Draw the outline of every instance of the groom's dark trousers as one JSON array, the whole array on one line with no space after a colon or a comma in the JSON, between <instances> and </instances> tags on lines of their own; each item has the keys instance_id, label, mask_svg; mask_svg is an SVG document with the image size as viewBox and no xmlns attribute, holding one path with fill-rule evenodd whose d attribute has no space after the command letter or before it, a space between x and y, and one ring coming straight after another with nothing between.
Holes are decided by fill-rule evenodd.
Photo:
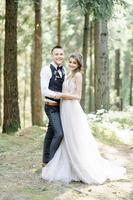
<instances>
[{"instance_id":1,"label":"groom's dark trousers","mask_svg":"<svg viewBox=\"0 0 133 200\"><path fill-rule=\"evenodd\" d=\"M61 142L63 137L63 131L61 123L60 114L60 109L59 105L57 106L53 106L46 104L45 105L45 112L49 120L48 128L46 134L44 141L43 154L43 163L48 163L53 157Z\"/></svg>"}]
</instances>

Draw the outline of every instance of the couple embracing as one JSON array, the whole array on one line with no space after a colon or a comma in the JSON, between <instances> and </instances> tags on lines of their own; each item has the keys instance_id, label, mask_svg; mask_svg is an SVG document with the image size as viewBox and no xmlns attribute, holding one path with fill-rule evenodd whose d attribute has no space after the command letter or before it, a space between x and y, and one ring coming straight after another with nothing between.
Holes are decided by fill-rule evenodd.
<instances>
[{"instance_id":1,"label":"couple embracing","mask_svg":"<svg viewBox=\"0 0 133 200\"><path fill-rule=\"evenodd\" d=\"M74 53L70 55L68 63L69 71L68 75L66 77L66 72L63 66L64 56L64 49L60 46L56 46L51 50L52 57L52 61L50 65L41 69L41 89L42 95L45 99L45 111L47 116L49 120L48 128L45 137L44 141L43 154L43 159L42 178L48 181L61 181L65 183L68 183L72 181L81 181L85 183L92 184L101 184L108 180L117 180L123 178L125 173L126 173L126 169L122 167L114 165L114 163L110 161L103 158L100 154L95 140L92 134L88 124L86 116L81 107L79 102L81 97L82 89L82 77L81 70L83 66L82 57L79 53Z\"/></svg>"}]
</instances>

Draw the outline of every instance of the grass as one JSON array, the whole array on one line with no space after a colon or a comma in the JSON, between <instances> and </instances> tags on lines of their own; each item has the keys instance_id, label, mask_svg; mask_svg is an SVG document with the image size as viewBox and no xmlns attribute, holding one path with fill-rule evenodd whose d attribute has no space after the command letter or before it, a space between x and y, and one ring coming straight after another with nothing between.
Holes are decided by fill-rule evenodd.
<instances>
[{"instance_id":1,"label":"grass","mask_svg":"<svg viewBox=\"0 0 133 200\"><path fill-rule=\"evenodd\" d=\"M133 112L128 112L120 111L122 112L114 111L109 111L106 115L106 112L104 116L103 114L103 120L106 121L106 119L109 120L110 123L116 122L117 123L119 127L124 128L133 129Z\"/></svg>"},{"instance_id":2,"label":"grass","mask_svg":"<svg viewBox=\"0 0 133 200\"><path fill-rule=\"evenodd\" d=\"M121 126L123 128L128 128L133 129L133 115L131 116L125 116L119 117L115 117L110 121L113 121L118 122Z\"/></svg>"},{"instance_id":3,"label":"grass","mask_svg":"<svg viewBox=\"0 0 133 200\"><path fill-rule=\"evenodd\" d=\"M14 135L0 134L0 182L3 184L0 184L0 200L53 200L57 196L63 193L67 189L60 188L60 185L50 185L44 182L41 178L41 171L42 151L43 143L45 128L37 127L31 127L18 132Z\"/></svg>"},{"instance_id":4,"label":"grass","mask_svg":"<svg viewBox=\"0 0 133 200\"><path fill-rule=\"evenodd\" d=\"M103 124L97 122L95 123L93 123L92 126L92 132L95 137L101 142L105 144L112 145L119 145L123 143L117 138L115 133L112 131L108 129L101 125Z\"/></svg>"},{"instance_id":5,"label":"grass","mask_svg":"<svg viewBox=\"0 0 133 200\"><path fill-rule=\"evenodd\" d=\"M73 183L69 185L69 187L60 183L53 184L48 183L41 179L41 169L42 151L44 135L46 128L36 127L30 127L20 131L13 135L0 134L0 182L3 184L0 184L0 200L67 200L71 199L74 200L82 199L82 195L80 196L76 191L77 187L81 187L84 186L78 183ZM99 126L101 125L97 123L92 126L94 134L98 139L104 143L109 144L118 144L116 139L113 133L111 133L107 130Z\"/></svg>"}]
</instances>

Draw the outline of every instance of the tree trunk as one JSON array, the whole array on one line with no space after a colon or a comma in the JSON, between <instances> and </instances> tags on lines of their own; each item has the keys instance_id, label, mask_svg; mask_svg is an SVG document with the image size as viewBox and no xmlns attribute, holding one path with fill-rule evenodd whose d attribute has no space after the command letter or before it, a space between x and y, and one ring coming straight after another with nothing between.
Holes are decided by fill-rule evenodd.
<instances>
[{"instance_id":1,"label":"tree trunk","mask_svg":"<svg viewBox=\"0 0 133 200\"><path fill-rule=\"evenodd\" d=\"M60 45L61 45L61 0L57 0L58 6L58 10L57 23L57 44Z\"/></svg>"},{"instance_id":2,"label":"tree trunk","mask_svg":"<svg viewBox=\"0 0 133 200\"><path fill-rule=\"evenodd\" d=\"M126 52L125 50L124 57L124 67L122 75L122 86L121 90L122 89L121 93L123 94L121 94L123 101L123 106L126 107L124 106L129 106L130 90L130 77L129 79L130 75L131 59L130 51L128 49Z\"/></svg>"},{"instance_id":3,"label":"tree trunk","mask_svg":"<svg viewBox=\"0 0 133 200\"><path fill-rule=\"evenodd\" d=\"M24 78L25 76L24 80L24 84L23 99L23 126L25 129L26 115L26 107L27 93L28 78L28 70L27 72L28 66L28 61L26 51L25 54L25 58L24 73Z\"/></svg>"},{"instance_id":4,"label":"tree trunk","mask_svg":"<svg viewBox=\"0 0 133 200\"><path fill-rule=\"evenodd\" d=\"M102 22L96 21L95 24L95 109L96 111L99 109L103 108L107 110L109 109L109 72L108 53L108 36L107 21L100 21Z\"/></svg>"},{"instance_id":5,"label":"tree trunk","mask_svg":"<svg viewBox=\"0 0 133 200\"><path fill-rule=\"evenodd\" d=\"M93 90L94 86L94 76L93 61L93 21L91 21L90 32L90 67L89 82L89 110L90 112L94 111L94 104L93 102L94 98L94 94Z\"/></svg>"},{"instance_id":6,"label":"tree trunk","mask_svg":"<svg viewBox=\"0 0 133 200\"><path fill-rule=\"evenodd\" d=\"M132 106L133 104L133 64L131 64L130 78L130 106Z\"/></svg>"},{"instance_id":7,"label":"tree trunk","mask_svg":"<svg viewBox=\"0 0 133 200\"><path fill-rule=\"evenodd\" d=\"M0 37L0 127L2 124L2 82L1 84L2 78L2 42ZM2 36L2 33L1 34Z\"/></svg>"},{"instance_id":8,"label":"tree trunk","mask_svg":"<svg viewBox=\"0 0 133 200\"><path fill-rule=\"evenodd\" d=\"M35 18L35 25L34 42L34 61L32 70L31 74L32 72L32 87L31 85L32 90L31 94L32 112L32 124L35 125L41 126L42 124L42 100L41 96L40 81L40 71L42 64L42 53L41 36L41 0L34 0Z\"/></svg>"},{"instance_id":9,"label":"tree trunk","mask_svg":"<svg viewBox=\"0 0 133 200\"><path fill-rule=\"evenodd\" d=\"M82 49L83 53L82 52L83 56L83 67L84 71L83 75L82 88L82 93L81 104L83 109L85 109L85 102L86 86L86 78L87 62L88 47L89 37L89 15L87 12L84 17L84 26L83 41L83 51Z\"/></svg>"},{"instance_id":10,"label":"tree trunk","mask_svg":"<svg viewBox=\"0 0 133 200\"><path fill-rule=\"evenodd\" d=\"M131 107L133 104L133 61L131 61L130 68L130 94L129 103ZM132 52L133 54L133 30L132 32L132 41L131 46Z\"/></svg>"},{"instance_id":11,"label":"tree trunk","mask_svg":"<svg viewBox=\"0 0 133 200\"><path fill-rule=\"evenodd\" d=\"M119 98L120 94L120 49L116 49L115 52L115 82L114 89L116 90L116 94Z\"/></svg>"},{"instance_id":12,"label":"tree trunk","mask_svg":"<svg viewBox=\"0 0 133 200\"><path fill-rule=\"evenodd\" d=\"M5 25L5 38L4 57L4 113L3 128L3 132L4 132L8 133L17 131L20 126L19 108L18 103L18 94L17 75L17 1L15 0L6 0L6 6Z\"/></svg>"}]
</instances>

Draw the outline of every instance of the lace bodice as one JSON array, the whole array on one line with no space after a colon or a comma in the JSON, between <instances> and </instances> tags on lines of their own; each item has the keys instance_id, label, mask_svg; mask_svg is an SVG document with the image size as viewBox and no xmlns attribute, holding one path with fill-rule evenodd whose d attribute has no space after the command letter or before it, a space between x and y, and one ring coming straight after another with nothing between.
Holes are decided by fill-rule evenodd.
<instances>
[{"instance_id":1,"label":"lace bodice","mask_svg":"<svg viewBox=\"0 0 133 200\"><path fill-rule=\"evenodd\" d=\"M73 94L75 94L76 90L76 86L75 79L71 77L69 77L64 81L63 86L63 92L67 92Z\"/></svg>"}]
</instances>

